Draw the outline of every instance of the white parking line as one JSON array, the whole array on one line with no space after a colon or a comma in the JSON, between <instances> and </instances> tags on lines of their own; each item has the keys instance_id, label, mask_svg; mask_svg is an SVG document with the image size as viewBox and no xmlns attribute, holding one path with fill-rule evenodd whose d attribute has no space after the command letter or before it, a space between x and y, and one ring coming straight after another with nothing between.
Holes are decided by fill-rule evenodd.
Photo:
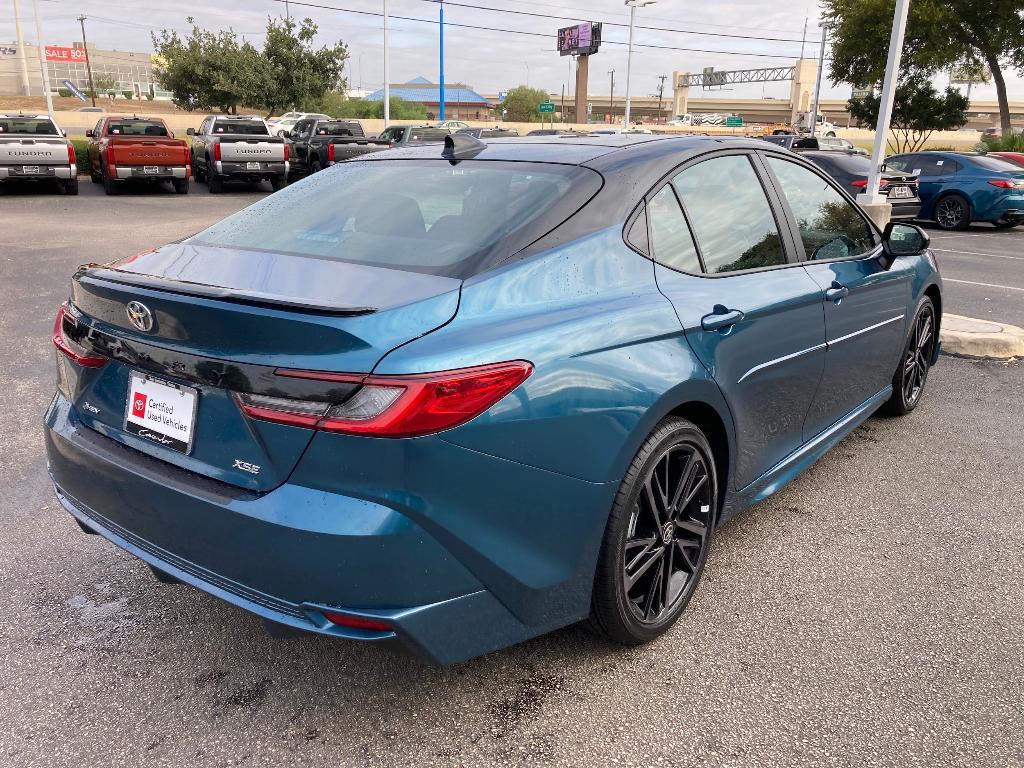
<instances>
[{"instance_id":1,"label":"white parking line","mask_svg":"<svg viewBox=\"0 0 1024 768\"><path fill-rule=\"evenodd\" d=\"M991 233L956 233L948 232L936 233L933 237L933 239L955 238L968 237L992 237L998 230L993 229ZM1002 233L1005 235L1015 236L1012 233Z\"/></svg>"},{"instance_id":2,"label":"white parking line","mask_svg":"<svg viewBox=\"0 0 1024 768\"><path fill-rule=\"evenodd\" d=\"M943 277L943 282L967 284L976 286L996 288L1015 291L1024 292L1024 288L1007 286L1002 285L955 279Z\"/></svg>"},{"instance_id":3,"label":"white parking line","mask_svg":"<svg viewBox=\"0 0 1024 768\"><path fill-rule=\"evenodd\" d=\"M987 256L1015 260L1024 260L1024 257L1020 256L1014 256L998 254L965 251L949 249L936 248L932 248L932 250L942 253L949 253L978 256Z\"/></svg>"}]
</instances>

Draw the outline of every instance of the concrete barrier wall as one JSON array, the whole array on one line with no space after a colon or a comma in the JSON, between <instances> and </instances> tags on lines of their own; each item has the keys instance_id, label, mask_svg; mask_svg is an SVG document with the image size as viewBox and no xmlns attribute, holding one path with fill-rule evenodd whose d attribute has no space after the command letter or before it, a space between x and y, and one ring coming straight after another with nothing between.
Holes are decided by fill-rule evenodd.
<instances>
[{"instance_id":1,"label":"concrete barrier wall","mask_svg":"<svg viewBox=\"0 0 1024 768\"><path fill-rule=\"evenodd\" d=\"M979 142L979 132L971 130L937 132L930 138L929 147L949 147L961 150L970 149ZM86 130L94 126L100 115L96 113L87 113L71 111L56 111L55 115L60 126L72 136L83 136ZM198 128L207 113L154 113L153 116L162 118L171 130L183 137L188 127ZM750 128L729 129L704 126L686 131L666 126L644 126L656 132L689 133L744 136ZM854 128L849 129L841 128L837 130L838 135L867 148L873 140L874 131ZM360 121L368 135L376 135L385 128L383 120L367 119ZM514 128L523 135L542 126L538 123L523 123L510 122L499 124L503 127ZM584 131L609 127L603 124L584 125L580 124L556 123L555 127ZM482 127L496 127L498 123L469 121L471 125ZM392 124L416 124L423 121L392 121ZM128 110L121 112L112 111L108 114L134 114ZM136 114L141 116L147 113L141 107Z\"/></svg>"}]
</instances>

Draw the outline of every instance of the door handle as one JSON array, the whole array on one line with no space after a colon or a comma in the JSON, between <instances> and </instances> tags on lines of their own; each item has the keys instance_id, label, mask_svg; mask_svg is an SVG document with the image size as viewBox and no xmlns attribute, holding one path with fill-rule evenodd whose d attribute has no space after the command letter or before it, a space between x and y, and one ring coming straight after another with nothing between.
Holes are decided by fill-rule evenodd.
<instances>
[{"instance_id":1,"label":"door handle","mask_svg":"<svg viewBox=\"0 0 1024 768\"><path fill-rule=\"evenodd\" d=\"M706 331L714 331L729 328L744 319L744 312L737 310L730 310L721 305L716 305L712 313L704 316L701 320L702 328Z\"/></svg>"},{"instance_id":2,"label":"door handle","mask_svg":"<svg viewBox=\"0 0 1024 768\"><path fill-rule=\"evenodd\" d=\"M830 288L826 290L825 295L826 299L834 303L838 304L841 300L849 295L849 289L834 280Z\"/></svg>"}]
</instances>

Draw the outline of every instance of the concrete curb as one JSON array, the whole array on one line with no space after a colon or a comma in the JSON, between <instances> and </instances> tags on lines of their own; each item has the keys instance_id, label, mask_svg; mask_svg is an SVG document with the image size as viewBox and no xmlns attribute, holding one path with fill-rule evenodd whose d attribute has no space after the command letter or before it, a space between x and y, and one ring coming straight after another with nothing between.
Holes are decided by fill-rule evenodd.
<instances>
[{"instance_id":1,"label":"concrete curb","mask_svg":"<svg viewBox=\"0 0 1024 768\"><path fill-rule=\"evenodd\" d=\"M966 317L947 313L943 315L940 335L943 353L979 359L1002 360L1010 360L1016 358L1024 358L1024 329L1011 325Z\"/></svg>"}]
</instances>

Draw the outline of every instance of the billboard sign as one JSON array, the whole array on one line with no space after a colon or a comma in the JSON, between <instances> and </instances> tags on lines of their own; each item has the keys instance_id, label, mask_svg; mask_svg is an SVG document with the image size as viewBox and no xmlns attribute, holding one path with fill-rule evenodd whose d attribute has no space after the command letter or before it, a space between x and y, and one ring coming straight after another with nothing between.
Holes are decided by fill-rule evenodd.
<instances>
[{"instance_id":1,"label":"billboard sign","mask_svg":"<svg viewBox=\"0 0 1024 768\"><path fill-rule=\"evenodd\" d=\"M560 55L590 55L597 52L601 43L601 23L585 23L559 29L557 47Z\"/></svg>"},{"instance_id":2,"label":"billboard sign","mask_svg":"<svg viewBox=\"0 0 1024 768\"><path fill-rule=\"evenodd\" d=\"M72 48L56 46L45 46L45 60L56 62L86 62L86 57L85 50L81 48Z\"/></svg>"}]
</instances>

